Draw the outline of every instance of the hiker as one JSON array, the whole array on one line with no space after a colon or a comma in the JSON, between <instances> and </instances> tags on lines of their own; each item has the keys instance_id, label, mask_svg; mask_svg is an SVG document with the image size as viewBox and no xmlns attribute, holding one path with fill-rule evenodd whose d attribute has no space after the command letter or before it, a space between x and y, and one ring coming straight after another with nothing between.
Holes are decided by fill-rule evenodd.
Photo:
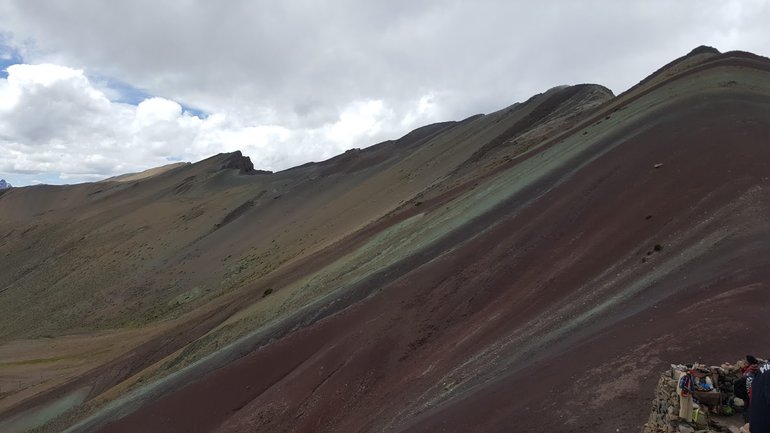
<instances>
[{"instance_id":1,"label":"hiker","mask_svg":"<svg viewBox=\"0 0 770 433\"><path fill-rule=\"evenodd\" d=\"M770 433L770 361L757 368L757 373L753 380L750 403L750 433Z\"/></svg>"},{"instance_id":2,"label":"hiker","mask_svg":"<svg viewBox=\"0 0 770 433\"><path fill-rule=\"evenodd\" d=\"M759 362L755 356L747 355L745 361L741 361L741 365L742 377L734 383L734 392L735 396L741 398L745 403L745 410L743 414L744 422L749 423L750 421L750 408L752 384L755 376L759 369Z\"/></svg>"},{"instance_id":3,"label":"hiker","mask_svg":"<svg viewBox=\"0 0 770 433\"><path fill-rule=\"evenodd\" d=\"M682 372L682 373L677 384L677 393L679 396L680 410L678 416L688 422L692 422L694 408L693 401L693 382L692 369Z\"/></svg>"}]
</instances>

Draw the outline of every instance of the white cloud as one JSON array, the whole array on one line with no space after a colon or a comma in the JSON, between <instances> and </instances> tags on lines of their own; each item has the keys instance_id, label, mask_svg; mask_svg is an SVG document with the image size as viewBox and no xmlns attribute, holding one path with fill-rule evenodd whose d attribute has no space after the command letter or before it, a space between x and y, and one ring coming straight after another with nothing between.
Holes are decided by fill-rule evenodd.
<instances>
[{"instance_id":1,"label":"white cloud","mask_svg":"<svg viewBox=\"0 0 770 433\"><path fill-rule=\"evenodd\" d=\"M166 164L171 159L198 160L219 152L241 150L252 158L258 168L276 170L283 169L309 161L328 158L351 147L362 147L374 143L383 131L389 131L403 122L381 101L356 102L344 108L336 121L315 128L293 129L274 124L254 125L232 113L218 112L201 119L186 112L178 102L158 97L147 98L136 106L110 101L100 89L95 88L81 70L48 64L38 65L14 65L8 68L9 78L0 81L0 145L4 150L0 155L0 173L57 173L61 179L71 182L92 180ZM415 102L416 115L409 115L409 123L426 122L425 101L423 97Z\"/></svg>"},{"instance_id":2,"label":"white cloud","mask_svg":"<svg viewBox=\"0 0 770 433\"><path fill-rule=\"evenodd\" d=\"M58 82L65 81L69 81L74 82L75 87L86 89L90 87L81 70L74 69L56 65L48 64L35 65L17 64L8 67L9 76L8 81L16 87L29 87L39 86L50 87ZM98 95L92 94L90 95L95 97Z\"/></svg>"},{"instance_id":3,"label":"white cloud","mask_svg":"<svg viewBox=\"0 0 770 433\"><path fill-rule=\"evenodd\" d=\"M428 122L460 119L506 106L557 85L590 82L603 84L620 93L662 65L704 43L724 51L740 49L769 55L770 0L704 1L700 0L624 2L608 0L563 0L393 1L339 0L320 2L312 0L273 1L257 0L159 2L154 0L51 2L0 0L0 57L68 67L16 71L21 84L0 79L1 140L20 154L11 163L9 150L0 160L0 177L10 165L30 170L57 169L71 177L87 170L74 168L78 156L95 153L114 163L121 154L131 154L110 173L141 169L164 162L169 155L191 160L238 148L251 155L257 167L277 169L330 156L350 147L362 147L387 138L394 138ZM131 89L141 89L140 95L155 95L138 108L113 101L140 102ZM184 107L195 107L211 114L203 120L185 112ZM25 152L50 153L42 163ZM76 155L71 162L60 162L68 154Z\"/></svg>"},{"instance_id":4,"label":"white cloud","mask_svg":"<svg viewBox=\"0 0 770 433\"><path fill-rule=\"evenodd\" d=\"M342 112L338 121L327 128L325 135L333 141L344 147L350 147L356 144L355 141L375 136L382 130L383 123L393 117L394 113L385 108L383 101L379 100L373 100L355 103Z\"/></svg>"},{"instance_id":5,"label":"white cloud","mask_svg":"<svg viewBox=\"0 0 770 433\"><path fill-rule=\"evenodd\" d=\"M138 104L136 111L136 121L135 128L140 129L157 123L166 122L173 122L178 120L182 113L182 109L181 105L173 101L158 97L154 97L145 100Z\"/></svg>"}]
</instances>

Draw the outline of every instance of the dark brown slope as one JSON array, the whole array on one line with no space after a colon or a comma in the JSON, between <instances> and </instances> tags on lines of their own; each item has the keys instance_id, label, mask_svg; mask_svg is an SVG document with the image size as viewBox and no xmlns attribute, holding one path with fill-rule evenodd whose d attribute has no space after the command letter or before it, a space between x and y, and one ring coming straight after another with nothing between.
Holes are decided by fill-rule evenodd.
<instances>
[{"instance_id":1,"label":"dark brown slope","mask_svg":"<svg viewBox=\"0 0 770 433\"><path fill-rule=\"evenodd\" d=\"M650 107L606 130L551 171L437 241L398 262L367 284L379 287L375 294L211 374L115 423L102 431L458 431L609 431L637 429L644 422L655 373L671 359L697 359L714 363L741 351L761 351L770 341L764 313L769 301L770 226L763 217L770 208L767 137L770 132L770 96L753 88L768 88L764 63L749 71L728 68L733 61L726 55L721 67L704 68L659 88L678 95L672 98L651 92L624 108ZM541 158L560 158L561 143ZM722 86L722 78L735 78L736 86ZM203 396L218 395L215 403Z\"/></svg>"},{"instance_id":2,"label":"dark brown slope","mask_svg":"<svg viewBox=\"0 0 770 433\"><path fill-rule=\"evenodd\" d=\"M344 176L312 166L247 181L215 173L196 175L182 194L192 210L207 193L228 197L226 212L217 201L203 211L221 210L199 227L197 237L164 260L181 281L214 281L232 273L228 259L245 267L221 294L183 305L178 327L146 343L184 348L165 361L148 346L135 352L136 360L178 373L150 387L134 387L138 397L119 399L105 409L100 404L123 394L128 384L91 393L91 418L71 431L614 431L642 428L656 372L672 359L696 358L709 363L767 347L767 325L761 320L768 303L767 273L769 182L767 172L770 101L767 61L741 53L718 54L697 52L610 102L598 86L554 89L525 103L442 130L394 159L352 153L327 163L326 167L356 167ZM138 372L135 364L111 383L154 380L163 375ZM203 317L219 317L203 327L201 338L186 332ZM175 189L159 189L146 184L148 199L157 200ZM72 413L49 427L50 432L79 418ZM79 380L106 383L98 370ZM208 352L216 355L192 367L184 367Z\"/></svg>"},{"instance_id":3,"label":"dark brown slope","mask_svg":"<svg viewBox=\"0 0 770 433\"><path fill-rule=\"evenodd\" d=\"M515 276L526 268L487 285L498 290L495 302L524 297L532 300L522 307L519 300L488 307L487 315L510 315L490 333L529 326L529 318L554 302L579 301L575 288L607 287L619 299L602 314L596 314L571 333L541 345L530 362L520 362L489 384L482 384L408 423L404 431L588 431L636 430L643 423L655 370L677 357L716 363L737 352L766 350L770 341L765 315L770 297L768 282L768 224L760 217L769 209L766 158L770 156L764 137L770 129L766 117L768 100L705 98L695 108L688 104L673 106L677 115L663 115L654 131L640 134L585 168L586 172L548 194L553 202L534 207L506 228L521 226L528 215L551 229L534 229L540 240L524 242L503 227L489 239L508 252L532 248L523 258L532 264L549 263L549 275L534 281ZM539 287L531 296L522 287ZM662 252L653 252L655 243L663 246ZM749 131L745 121L758 121ZM664 163L660 170L652 169L655 163ZM580 309L575 314L568 319L580 318ZM608 276L607 264L615 265ZM490 263L503 258L494 255Z\"/></svg>"}]
</instances>

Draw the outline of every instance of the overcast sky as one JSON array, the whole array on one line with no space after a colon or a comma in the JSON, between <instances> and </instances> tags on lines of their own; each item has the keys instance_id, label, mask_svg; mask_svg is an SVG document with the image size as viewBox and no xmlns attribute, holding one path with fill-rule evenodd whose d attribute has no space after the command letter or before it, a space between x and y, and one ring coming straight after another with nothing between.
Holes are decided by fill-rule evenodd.
<instances>
[{"instance_id":1,"label":"overcast sky","mask_svg":"<svg viewBox=\"0 0 770 433\"><path fill-rule=\"evenodd\" d=\"M724 51L740 49L767 56L770 49L770 0L711 1L707 0L564 0L384 1L340 0L118 1L0 0L0 176L15 185L90 181L178 161L196 161L217 153L241 149L261 169L279 170L310 161L325 159L353 147L365 147L431 122L461 119L476 113L488 113L560 84L600 83L619 94L667 62L704 43Z\"/></svg>"}]
</instances>

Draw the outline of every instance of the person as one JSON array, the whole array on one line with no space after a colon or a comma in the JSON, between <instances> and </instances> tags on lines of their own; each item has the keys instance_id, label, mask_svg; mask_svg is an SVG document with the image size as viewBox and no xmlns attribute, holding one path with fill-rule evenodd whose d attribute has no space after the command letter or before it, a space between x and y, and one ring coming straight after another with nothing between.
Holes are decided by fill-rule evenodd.
<instances>
[{"instance_id":1,"label":"person","mask_svg":"<svg viewBox=\"0 0 770 433\"><path fill-rule=\"evenodd\" d=\"M679 413L679 417L688 422L692 421L694 409L692 392L693 394L693 381L692 370L683 371L677 383L677 393L679 397L680 408Z\"/></svg>"},{"instance_id":2,"label":"person","mask_svg":"<svg viewBox=\"0 0 770 433\"><path fill-rule=\"evenodd\" d=\"M743 365L741 366L742 376L739 380L734 383L734 392L735 396L741 398L745 403L745 410L743 413L743 419L745 423L750 423L750 410L751 392L753 380L759 369L759 362L755 356L747 355L745 361L740 361Z\"/></svg>"},{"instance_id":3,"label":"person","mask_svg":"<svg viewBox=\"0 0 770 433\"><path fill-rule=\"evenodd\" d=\"M750 401L752 394L752 387L753 381L755 377L758 373L760 366L759 360L755 357L751 355L747 355L746 359L747 359L748 364L744 371L744 375L746 378L746 385L748 396Z\"/></svg>"},{"instance_id":4,"label":"person","mask_svg":"<svg viewBox=\"0 0 770 433\"><path fill-rule=\"evenodd\" d=\"M759 367L751 386L750 415L750 433L770 433L770 362L767 362Z\"/></svg>"}]
</instances>

